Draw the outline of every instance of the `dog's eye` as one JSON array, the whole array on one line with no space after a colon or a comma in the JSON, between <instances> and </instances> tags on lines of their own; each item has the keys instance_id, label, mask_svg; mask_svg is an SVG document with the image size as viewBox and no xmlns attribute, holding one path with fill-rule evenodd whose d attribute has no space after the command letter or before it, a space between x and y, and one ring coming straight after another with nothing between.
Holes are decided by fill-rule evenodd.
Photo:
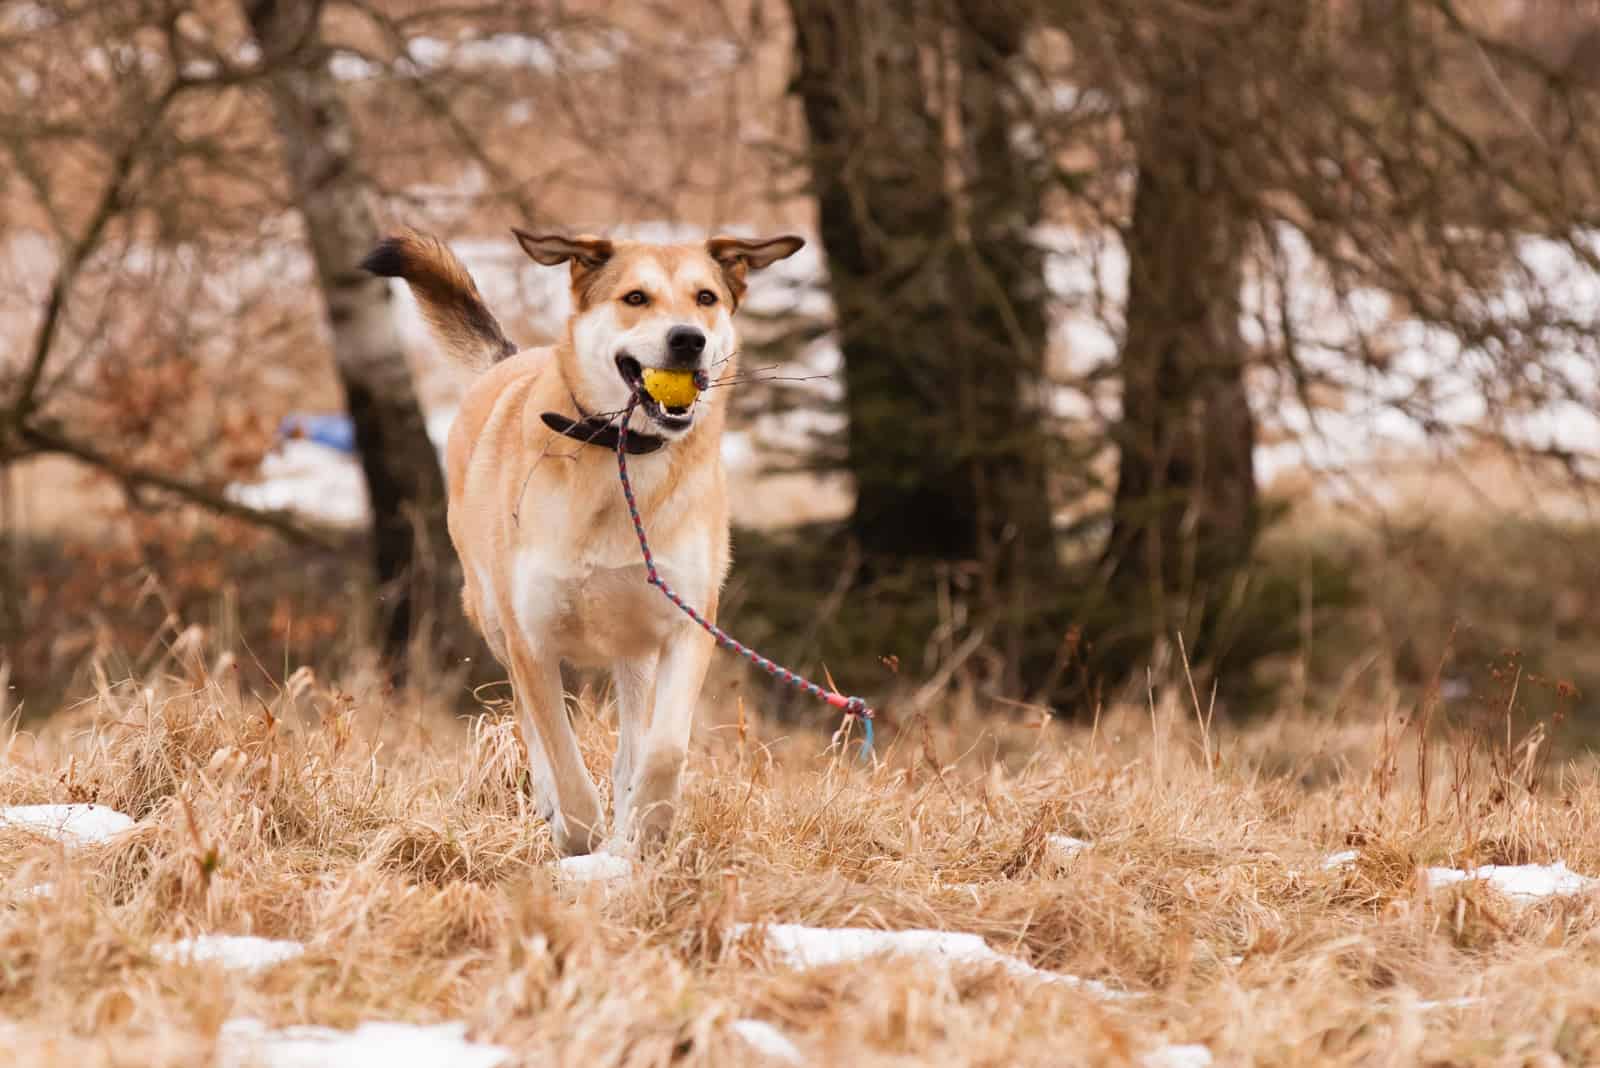
<instances>
[{"instance_id":1,"label":"dog's eye","mask_svg":"<svg viewBox=\"0 0 1600 1068\"><path fill-rule=\"evenodd\" d=\"M646 293L641 290L633 290L624 295L623 302L631 306L643 306L648 303L649 298Z\"/></svg>"},{"instance_id":2,"label":"dog's eye","mask_svg":"<svg viewBox=\"0 0 1600 1068\"><path fill-rule=\"evenodd\" d=\"M713 291L706 289L701 289L697 295L697 301L699 305L706 306L710 306L716 304L718 300L717 296Z\"/></svg>"}]
</instances>

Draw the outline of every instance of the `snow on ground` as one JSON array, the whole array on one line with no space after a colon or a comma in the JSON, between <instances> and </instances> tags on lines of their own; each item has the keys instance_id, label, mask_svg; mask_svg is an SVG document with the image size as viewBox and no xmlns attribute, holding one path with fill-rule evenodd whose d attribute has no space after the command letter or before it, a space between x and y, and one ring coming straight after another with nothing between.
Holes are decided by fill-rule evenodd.
<instances>
[{"instance_id":1,"label":"snow on ground","mask_svg":"<svg viewBox=\"0 0 1600 1068\"><path fill-rule=\"evenodd\" d=\"M1549 897L1576 895L1600 887L1600 879L1591 878L1571 870L1564 862L1559 860L1550 865L1486 865L1465 870L1443 867L1427 867L1424 874L1428 887L1437 889L1468 881L1482 881L1515 903L1524 904ZM1354 865L1359 856L1358 850L1346 850L1331 854L1322 860L1321 869L1329 871ZM1451 1002L1428 1002L1428 1006L1451 1004Z\"/></svg>"},{"instance_id":2,"label":"snow on ground","mask_svg":"<svg viewBox=\"0 0 1600 1068\"><path fill-rule=\"evenodd\" d=\"M1419 1009L1428 1010L1440 1010L1466 1008L1481 1004L1484 999L1476 996L1462 996L1445 999L1433 999L1421 1000L1416 1003Z\"/></svg>"},{"instance_id":3,"label":"snow on ground","mask_svg":"<svg viewBox=\"0 0 1600 1068\"><path fill-rule=\"evenodd\" d=\"M21 828L71 844L77 844L104 841L132 827L135 823L132 818L111 808L94 804L47 804L0 808L0 825Z\"/></svg>"},{"instance_id":4,"label":"snow on ground","mask_svg":"<svg viewBox=\"0 0 1600 1068\"><path fill-rule=\"evenodd\" d=\"M1568 896L1587 892L1600 885L1600 879L1591 878L1572 871L1562 860L1549 865L1488 865L1466 870L1430 866L1426 871L1428 886L1435 889L1467 881L1482 881L1512 901L1521 904L1555 896Z\"/></svg>"},{"instance_id":5,"label":"snow on ground","mask_svg":"<svg viewBox=\"0 0 1600 1068\"><path fill-rule=\"evenodd\" d=\"M229 486L227 496L236 503L267 511L288 510L327 525L345 529L360 528L368 522L369 510L364 478L358 461L346 453L309 440L291 439L282 442L262 460L259 481Z\"/></svg>"},{"instance_id":6,"label":"snow on ground","mask_svg":"<svg viewBox=\"0 0 1600 1068\"><path fill-rule=\"evenodd\" d=\"M242 1018L225 1022L218 1039L218 1068L495 1068L511 1059L512 1052L502 1047L472 1042L466 1039L466 1025L461 1022L431 1026L369 1021L351 1032L304 1026L272 1030L256 1019Z\"/></svg>"},{"instance_id":7,"label":"snow on ground","mask_svg":"<svg viewBox=\"0 0 1600 1068\"><path fill-rule=\"evenodd\" d=\"M610 29L584 34L554 32L538 36L508 32L450 40L429 36L412 37L407 43L404 58L394 66L402 74L448 67L458 70L513 68L545 74L597 72L616 66L631 42L623 30ZM340 81L362 81L385 75L385 67L354 51L340 50L331 57L330 70Z\"/></svg>"},{"instance_id":8,"label":"snow on ground","mask_svg":"<svg viewBox=\"0 0 1600 1068\"><path fill-rule=\"evenodd\" d=\"M1046 837L1043 858L1046 866L1063 867L1083 851L1090 847L1090 842L1067 835L1053 834Z\"/></svg>"},{"instance_id":9,"label":"snow on ground","mask_svg":"<svg viewBox=\"0 0 1600 1068\"><path fill-rule=\"evenodd\" d=\"M301 956L305 947L297 941L267 939L254 936L207 934L152 946L151 951L157 958L170 962L188 964L218 964L226 970L248 972L260 971Z\"/></svg>"},{"instance_id":10,"label":"snow on ground","mask_svg":"<svg viewBox=\"0 0 1600 1068\"><path fill-rule=\"evenodd\" d=\"M1340 291L1299 232L1285 225L1277 230L1281 279L1259 274L1246 283L1240 325L1247 344L1280 345L1283 310L1294 325L1298 357L1305 369L1346 390L1341 406L1308 410L1287 383L1262 375L1251 383L1252 405L1263 425L1255 455L1258 475L1265 485L1278 474L1298 468L1329 472L1374 465L1394 456L1421 453L1428 441L1419 422L1402 410L1425 397L1443 427L1481 427L1493 416L1484 400L1484 382L1504 379L1503 357L1464 347L1454 334L1405 317L1387 294L1369 288ZM1550 389L1550 400L1502 417L1500 430L1525 445L1600 453L1600 414L1591 403L1600 389L1590 338L1600 319L1600 278L1565 244L1529 237L1520 242L1506 291L1477 311L1492 314L1566 319L1569 329L1544 329L1526 341L1577 395L1564 397L1562 385L1535 374ZM1107 235L1050 225L1037 234L1047 251L1046 280L1055 302L1054 337L1058 370L1077 378L1113 360L1124 330L1128 264L1122 243ZM1114 382L1083 388L1059 387L1051 402L1058 416L1112 419L1120 406ZM1364 338L1388 357L1381 371L1348 356ZM1600 234L1588 241L1600 250Z\"/></svg>"},{"instance_id":11,"label":"snow on ground","mask_svg":"<svg viewBox=\"0 0 1600 1068\"><path fill-rule=\"evenodd\" d=\"M1209 1068L1213 1063L1212 1055L1206 1046L1195 1044L1165 1046L1149 1052L1141 1057L1142 1068Z\"/></svg>"},{"instance_id":12,"label":"snow on ground","mask_svg":"<svg viewBox=\"0 0 1600 1068\"><path fill-rule=\"evenodd\" d=\"M763 932L767 949L777 960L798 970L858 961L885 954L920 957L951 966L997 967L1016 977L1071 985L1101 997L1116 998L1130 996L1099 982L1037 968L1017 958L993 950L981 936L969 933L917 929L892 931L863 928L818 928L795 924L747 924L734 924L729 933L737 938L752 930Z\"/></svg>"},{"instance_id":13,"label":"snow on ground","mask_svg":"<svg viewBox=\"0 0 1600 1068\"><path fill-rule=\"evenodd\" d=\"M627 878L632 872L631 862L625 857L604 853L595 853L586 855L566 857L557 862L555 870L562 881L574 883L609 883Z\"/></svg>"},{"instance_id":14,"label":"snow on ground","mask_svg":"<svg viewBox=\"0 0 1600 1068\"><path fill-rule=\"evenodd\" d=\"M769 1060L795 1065L804 1064L804 1059L798 1047L776 1027L764 1021L753 1019L740 1019L730 1025L732 1031Z\"/></svg>"}]
</instances>

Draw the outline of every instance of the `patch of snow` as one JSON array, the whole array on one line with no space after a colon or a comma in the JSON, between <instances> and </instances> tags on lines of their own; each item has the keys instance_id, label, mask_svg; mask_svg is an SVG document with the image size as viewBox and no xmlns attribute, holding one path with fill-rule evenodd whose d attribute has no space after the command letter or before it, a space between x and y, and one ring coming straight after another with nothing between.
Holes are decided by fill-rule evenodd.
<instances>
[{"instance_id":1,"label":"patch of snow","mask_svg":"<svg viewBox=\"0 0 1600 1068\"><path fill-rule=\"evenodd\" d=\"M1465 871L1451 868L1433 867L1426 869L1426 877L1429 887L1435 889L1470 880L1484 882L1514 902L1523 903L1554 896L1567 896L1586 892L1600 885L1600 881L1574 872L1561 860L1549 865L1487 865Z\"/></svg>"},{"instance_id":2,"label":"patch of snow","mask_svg":"<svg viewBox=\"0 0 1600 1068\"><path fill-rule=\"evenodd\" d=\"M1354 864L1359 858L1359 850L1346 850L1331 854L1324 859L1321 865L1322 870L1332 870Z\"/></svg>"},{"instance_id":3,"label":"patch of snow","mask_svg":"<svg viewBox=\"0 0 1600 1068\"><path fill-rule=\"evenodd\" d=\"M165 961L186 964L215 963L228 970L251 972L260 971L299 957L304 953L304 946L296 941L267 939L258 937L208 934L152 946L152 954Z\"/></svg>"},{"instance_id":4,"label":"patch of snow","mask_svg":"<svg viewBox=\"0 0 1600 1068\"><path fill-rule=\"evenodd\" d=\"M21 902L38 899L52 899L55 895L55 886L51 883L41 883L19 888L10 892L6 907L11 908L17 907Z\"/></svg>"},{"instance_id":5,"label":"patch of snow","mask_svg":"<svg viewBox=\"0 0 1600 1068\"><path fill-rule=\"evenodd\" d=\"M435 36L418 36L408 41L401 65L421 72L442 69L524 69L543 73L600 71L615 66L631 42L627 34L619 29L602 33L531 35L508 32L450 41ZM330 69L335 78L344 81L368 80L387 73L386 67L350 50L339 50L330 59Z\"/></svg>"},{"instance_id":6,"label":"patch of snow","mask_svg":"<svg viewBox=\"0 0 1600 1068\"><path fill-rule=\"evenodd\" d=\"M631 42L626 31L612 29L600 33L578 34L558 32L537 36L507 32L449 42L433 37L422 36L412 39L407 46L407 57L416 67L425 70L446 66L454 68L523 68L545 73L601 71L616 66Z\"/></svg>"},{"instance_id":7,"label":"patch of snow","mask_svg":"<svg viewBox=\"0 0 1600 1068\"><path fill-rule=\"evenodd\" d=\"M768 1059L794 1065L804 1064L804 1058L797 1046L778 1029L769 1023L755 1019L739 1019L730 1025L732 1031Z\"/></svg>"},{"instance_id":8,"label":"patch of snow","mask_svg":"<svg viewBox=\"0 0 1600 1068\"><path fill-rule=\"evenodd\" d=\"M632 865L626 857L605 853L594 853L586 855L566 857L558 861L555 868L560 878L569 882L589 882L608 883L627 878L632 872Z\"/></svg>"},{"instance_id":9,"label":"patch of snow","mask_svg":"<svg viewBox=\"0 0 1600 1068\"><path fill-rule=\"evenodd\" d=\"M47 804L0 808L0 824L23 828L71 844L105 841L135 825L132 818L111 808L95 804Z\"/></svg>"},{"instance_id":10,"label":"patch of snow","mask_svg":"<svg viewBox=\"0 0 1600 1068\"><path fill-rule=\"evenodd\" d=\"M1168 1045L1149 1052L1141 1056L1141 1065L1145 1068L1209 1068L1213 1063L1212 1055L1206 1046L1197 1044Z\"/></svg>"},{"instance_id":11,"label":"patch of snow","mask_svg":"<svg viewBox=\"0 0 1600 1068\"><path fill-rule=\"evenodd\" d=\"M379 65L356 53L338 50L330 58L328 64L329 71L335 79L347 82L361 81L374 78L383 70Z\"/></svg>"},{"instance_id":12,"label":"patch of snow","mask_svg":"<svg viewBox=\"0 0 1600 1068\"><path fill-rule=\"evenodd\" d=\"M743 472L754 467L757 458L756 449L747 430L725 430L722 440L721 449L723 462L730 471Z\"/></svg>"},{"instance_id":13,"label":"patch of snow","mask_svg":"<svg viewBox=\"0 0 1600 1068\"><path fill-rule=\"evenodd\" d=\"M237 503L266 511L289 511L339 529L360 529L368 523L370 516L365 481L346 416L298 414L285 420L285 435L275 448L263 458L256 481L228 486L226 496ZM456 406L441 406L425 413L426 432L441 457L458 410Z\"/></svg>"},{"instance_id":14,"label":"patch of snow","mask_svg":"<svg viewBox=\"0 0 1600 1068\"><path fill-rule=\"evenodd\" d=\"M513 1052L503 1047L468 1041L464 1022L427 1026L388 1022L368 1022L351 1031L305 1026L269 1030L260 1020L241 1018L225 1022L219 1037L219 1068L425 1068L495 1068L511 1059Z\"/></svg>"},{"instance_id":15,"label":"patch of snow","mask_svg":"<svg viewBox=\"0 0 1600 1068\"><path fill-rule=\"evenodd\" d=\"M1376 289L1339 285L1301 232L1285 224L1273 233L1275 259L1261 264L1243 288L1240 328L1247 345L1278 347L1284 342L1281 312L1291 321L1298 359L1306 374L1342 396L1339 406L1307 409L1290 378L1265 372L1250 381L1251 402L1263 425L1255 455L1258 478L1266 486L1281 472L1298 469L1329 474L1380 468L1387 459L1415 454L1432 445L1416 409L1420 404L1456 444L1477 427L1490 427L1527 446L1568 450L1591 456L1600 450L1594 328L1600 321L1600 283L1584 259L1600 246L1596 234L1578 238L1579 249L1540 237L1521 240L1502 292L1485 295L1472 312L1508 320L1510 341L1467 345L1451 332L1405 316L1390 295ZM1054 225L1038 227L1034 236L1046 253L1045 278L1052 300L1053 368L1070 381L1051 392L1051 410L1065 418L1105 421L1116 418L1121 402L1114 378L1099 384L1083 381L1090 372L1114 360L1124 331L1128 268L1126 251L1114 235ZM1486 400L1491 383L1504 380L1507 361L1525 362L1517 345L1538 354L1539 368L1526 372L1542 394L1524 408L1492 409ZM1382 368L1370 366L1353 355L1365 343L1386 356ZM1332 480L1323 488L1336 496L1341 484Z\"/></svg>"},{"instance_id":16,"label":"patch of snow","mask_svg":"<svg viewBox=\"0 0 1600 1068\"><path fill-rule=\"evenodd\" d=\"M1417 1008L1425 1010L1452 1009L1470 1007L1481 1003L1483 998L1475 996L1462 996L1453 998L1434 1000L1422 1000L1417 1003Z\"/></svg>"},{"instance_id":17,"label":"patch of snow","mask_svg":"<svg viewBox=\"0 0 1600 1068\"><path fill-rule=\"evenodd\" d=\"M1095 89L1086 89L1077 85L1058 81L1051 84L1047 94L1048 105L1055 111L1063 114L1067 113L1080 112L1084 115L1102 115L1108 113L1112 108L1111 98L1102 91Z\"/></svg>"},{"instance_id":18,"label":"patch of snow","mask_svg":"<svg viewBox=\"0 0 1600 1068\"><path fill-rule=\"evenodd\" d=\"M369 509L364 477L358 459L337 450L305 439L290 439L283 442L263 459L258 482L229 485L225 496L239 504L266 511L289 510L328 525L343 528L360 528L368 522Z\"/></svg>"},{"instance_id":19,"label":"patch of snow","mask_svg":"<svg viewBox=\"0 0 1600 1068\"><path fill-rule=\"evenodd\" d=\"M1040 969L1015 957L995 951L977 934L919 929L903 930L882 930L863 928L818 928L795 924L743 924L734 925L729 932L736 937L754 929L764 932L766 947L782 962L793 968L803 969L855 962L883 955L923 957L943 964L995 967L1017 977L1072 986L1109 999L1132 996L1097 981Z\"/></svg>"},{"instance_id":20,"label":"patch of snow","mask_svg":"<svg viewBox=\"0 0 1600 1068\"><path fill-rule=\"evenodd\" d=\"M4 22L0 24L24 32L38 32L56 25L59 20L59 15L42 4L30 2L9 5Z\"/></svg>"},{"instance_id":21,"label":"patch of snow","mask_svg":"<svg viewBox=\"0 0 1600 1068\"><path fill-rule=\"evenodd\" d=\"M421 69L430 69L446 65L465 67L524 67L548 72L555 68L555 54L549 43L523 34L503 33L452 43L433 37L422 36L412 39L407 46L407 57Z\"/></svg>"},{"instance_id":22,"label":"patch of snow","mask_svg":"<svg viewBox=\"0 0 1600 1068\"><path fill-rule=\"evenodd\" d=\"M1047 835L1043 857L1046 864L1058 867L1064 866L1082 852L1090 847L1091 843L1075 837L1057 834Z\"/></svg>"},{"instance_id":23,"label":"patch of snow","mask_svg":"<svg viewBox=\"0 0 1600 1068\"><path fill-rule=\"evenodd\" d=\"M428 412L426 416L426 431L436 450L443 455L448 439L449 432L459 412L458 406L440 406Z\"/></svg>"}]
</instances>

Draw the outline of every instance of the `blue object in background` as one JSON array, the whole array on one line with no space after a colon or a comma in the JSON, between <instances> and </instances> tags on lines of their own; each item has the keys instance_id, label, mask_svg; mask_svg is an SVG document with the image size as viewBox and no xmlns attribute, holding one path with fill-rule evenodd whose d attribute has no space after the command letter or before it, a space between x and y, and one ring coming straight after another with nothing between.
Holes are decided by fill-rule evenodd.
<instances>
[{"instance_id":1,"label":"blue object in background","mask_svg":"<svg viewBox=\"0 0 1600 1068\"><path fill-rule=\"evenodd\" d=\"M352 456L356 453L354 427L350 417L343 413L313 413L295 412L286 416L280 424L279 435L280 439L301 438Z\"/></svg>"}]
</instances>

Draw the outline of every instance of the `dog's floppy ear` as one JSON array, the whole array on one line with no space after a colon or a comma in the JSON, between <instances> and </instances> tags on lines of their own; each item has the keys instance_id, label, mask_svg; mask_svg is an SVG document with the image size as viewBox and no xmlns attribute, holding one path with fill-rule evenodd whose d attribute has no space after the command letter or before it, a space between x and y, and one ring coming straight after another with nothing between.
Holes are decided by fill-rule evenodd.
<instances>
[{"instance_id":1,"label":"dog's floppy ear","mask_svg":"<svg viewBox=\"0 0 1600 1068\"><path fill-rule=\"evenodd\" d=\"M767 239L749 240L727 236L715 236L708 240L706 246L708 254L718 263L736 303L741 299L745 291L748 271L762 269L799 251L805 244L804 239L792 234Z\"/></svg>"},{"instance_id":2,"label":"dog's floppy ear","mask_svg":"<svg viewBox=\"0 0 1600 1068\"><path fill-rule=\"evenodd\" d=\"M604 265L613 256L614 246L610 240L590 235L582 235L570 238L562 235L534 235L517 228L512 229L524 251L535 261L546 266L555 266L568 261L572 262L575 274L581 271L592 271Z\"/></svg>"}]
</instances>

